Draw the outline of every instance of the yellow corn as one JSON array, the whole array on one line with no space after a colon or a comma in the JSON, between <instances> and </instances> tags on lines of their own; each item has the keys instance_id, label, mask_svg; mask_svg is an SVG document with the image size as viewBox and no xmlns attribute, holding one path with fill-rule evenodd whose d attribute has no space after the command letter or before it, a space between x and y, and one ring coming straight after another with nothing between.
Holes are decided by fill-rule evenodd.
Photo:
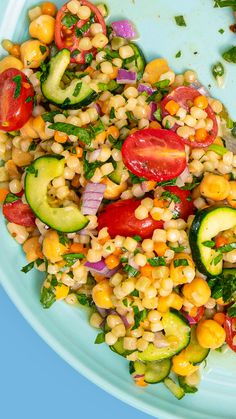
<instances>
[{"instance_id":1,"label":"yellow corn","mask_svg":"<svg viewBox=\"0 0 236 419\"><path fill-rule=\"evenodd\" d=\"M165 59L161 58L158 58L148 63L145 69L144 76L144 81L149 83L153 84L159 81L161 75L169 71L169 67L168 63Z\"/></svg>"},{"instance_id":2,"label":"yellow corn","mask_svg":"<svg viewBox=\"0 0 236 419\"><path fill-rule=\"evenodd\" d=\"M10 68L14 68L19 70L23 69L23 64L21 60L17 58L10 55L8 56L3 58L0 62L0 73L1 73L6 70Z\"/></svg>"},{"instance_id":3,"label":"yellow corn","mask_svg":"<svg viewBox=\"0 0 236 419\"><path fill-rule=\"evenodd\" d=\"M51 16L45 14L38 17L30 23L29 30L31 37L36 38L40 41L46 44L51 44L54 39L55 23L55 19Z\"/></svg>"},{"instance_id":4,"label":"yellow corn","mask_svg":"<svg viewBox=\"0 0 236 419\"><path fill-rule=\"evenodd\" d=\"M58 262L62 260L62 255L66 252L67 248L67 247L61 244L59 240L59 237L57 232L53 230L49 230L45 235L43 242L43 253L46 258L51 262L54 263Z\"/></svg>"},{"instance_id":5,"label":"yellow corn","mask_svg":"<svg viewBox=\"0 0 236 419\"><path fill-rule=\"evenodd\" d=\"M69 292L69 287L63 284L59 285L58 284L55 288L55 292L56 300L58 300L66 298Z\"/></svg>"}]
</instances>

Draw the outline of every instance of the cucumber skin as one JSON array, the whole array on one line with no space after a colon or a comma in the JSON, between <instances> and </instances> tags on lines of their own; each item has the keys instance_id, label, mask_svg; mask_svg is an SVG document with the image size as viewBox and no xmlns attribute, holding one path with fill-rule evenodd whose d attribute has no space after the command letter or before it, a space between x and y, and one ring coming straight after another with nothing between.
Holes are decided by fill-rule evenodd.
<instances>
[{"instance_id":1,"label":"cucumber skin","mask_svg":"<svg viewBox=\"0 0 236 419\"><path fill-rule=\"evenodd\" d=\"M228 206L221 207L216 205L201 210L196 214L189 231L189 242L193 259L194 262L197 268L200 272L208 277L214 277L217 275L212 275L207 269L201 260L201 255L200 250L198 244L198 232L201 225L201 224L206 216L215 210L220 208L224 209L225 208L233 209L232 207Z\"/></svg>"}]
</instances>

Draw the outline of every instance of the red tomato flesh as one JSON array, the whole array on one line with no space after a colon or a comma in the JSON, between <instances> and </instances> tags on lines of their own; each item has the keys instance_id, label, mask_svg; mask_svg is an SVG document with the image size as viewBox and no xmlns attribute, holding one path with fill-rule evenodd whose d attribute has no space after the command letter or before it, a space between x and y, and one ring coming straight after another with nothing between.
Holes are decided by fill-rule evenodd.
<instances>
[{"instance_id":1,"label":"red tomato flesh","mask_svg":"<svg viewBox=\"0 0 236 419\"><path fill-rule=\"evenodd\" d=\"M18 130L27 122L31 115L33 110L34 89L23 72L13 68L11 68L4 71L0 74L0 129L8 132Z\"/></svg>"},{"instance_id":2,"label":"red tomato flesh","mask_svg":"<svg viewBox=\"0 0 236 419\"><path fill-rule=\"evenodd\" d=\"M84 20L79 20L69 28L63 25L62 21L65 15L70 12L67 8L67 3L58 11L56 18L55 40L56 45L59 50L65 48L69 49L72 53L71 62L82 64L86 63L86 54L92 53L94 58L98 50L96 48L86 51L81 51L79 48L79 42L81 37L76 35L76 28L81 29L90 19ZM102 24L102 31L106 36L106 25L104 19L102 15L97 7L86 0L80 0L81 5L89 7L91 11L94 15L94 22ZM90 36L90 28L87 31L83 33L83 36ZM75 52L78 51L78 54Z\"/></svg>"},{"instance_id":3,"label":"red tomato flesh","mask_svg":"<svg viewBox=\"0 0 236 419\"><path fill-rule=\"evenodd\" d=\"M137 131L126 138L122 147L122 155L124 163L129 170L136 175L148 179L156 181L164 181L172 179L176 177L182 173L186 167L186 157L184 144L181 138L176 134L173 131L161 129L146 129Z\"/></svg>"},{"instance_id":4,"label":"red tomato flesh","mask_svg":"<svg viewBox=\"0 0 236 419\"><path fill-rule=\"evenodd\" d=\"M152 236L154 230L157 229L163 228L163 222L153 220L151 216L150 216L143 220L139 220L136 218L134 213L137 207L141 204L141 200L127 199L129 200L120 200L114 203L109 204L105 209L98 217L98 231L105 227L108 227L108 232L113 239L117 235L121 235L127 237L131 237L135 235L139 235L142 239L149 238Z\"/></svg>"},{"instance_id":5,"label":"red tomato flesh","mask_svg":"<svg viewBox=\"0 0 236 419\"><path fill-rule=\"evenodd\" d=\"M236 344L234 344L233 339L235 337L236 333L236 319L235 317L233 318L226 315L224 325L225 330L226 334L226 342L231 349L235 352L236 352Z\"/></svg>"},{"instance_id":6,"label":"red tomato flesh","mask_svg":"<svg viewBox=\"0 0 236 419\"><path fill-rule=\"evenodd\" d=\"M36 218L34 214L28 205L23 203L21 199L19 199L11 203L4 203L2 208L3 214L8 221L22 226L28 227L35 226L35 218Z\"/></svg>"},{"instance_id":7,"label":"red tomato flesh","mask_svg":"<svg viewBox=\"0 0 236 419\"><path fill-rule=\"evenodd\" d=\"M162 100L161 104L162 118L163 118L169 114L165 107L167 103L171 100L173 100L178 103L181 107L185 109L189 112L190 109L193 105L194 100L201 95L198 90L191 87L184 86L180 86L176 88ZM209 146L213 142L217 135L218 131L218 126L215 114L210 105L208 105L205 111L210 119L211 119L213 123L213 127L204 141L200 142L201 141L190 141L187 139L182 139L186 144L194 148L205 147ZM176 123L172 130L176 131L179 127Z\"/></svg>"},{"instance_id":8,"label":"red tomato flesh","mask_svg":"<svg viewBox=\"0 0 236 419\"><path fill-rule=\"evenodd\" d=\"M181 218L187 221L188 217L194 213L195 208L191 199L191 195L190 191L181 189L177 186L166 186L164 189L170 192L175 195L179 198L181 202L177 203L175 203L175 209L174 211L176 218Z\"/></svg>"}]
</instances>

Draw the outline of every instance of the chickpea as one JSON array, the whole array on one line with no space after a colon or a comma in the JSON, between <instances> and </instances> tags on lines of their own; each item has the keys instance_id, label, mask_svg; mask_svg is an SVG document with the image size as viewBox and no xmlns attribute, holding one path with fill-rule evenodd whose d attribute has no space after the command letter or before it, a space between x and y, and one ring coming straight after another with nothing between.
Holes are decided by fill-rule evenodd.
<instances>
[{"instance_id":1,"label":"chickpea","mask_svg":"<svg viewBox=\"0 0 236 419\"><path fill-rule=\"evenodd\" d=\"M54 39L55 24L55 20L52 16L48 15L45 14L40 16L36 19L31 22L29 28L29 32L31 36L31 37L36 38L40 41L46 44L51 44Z\"/></svg>"},{"instance_id":2,"label":"chickpea","mask_svg":"<svg viewBox=\"0 0 236 419\"><path fill-rule=\"evenodd\" d=\"M199 277L195 277L192 282L188 284L185 284L182 291L184 296L189 302L197 307L199 307L207 303L211 295L211 291L210 288L205 280Z\"/></svg>"},{"instance_id":3,"label":"chickpea","mask_svg":"<svg viewBox=\"0 0 236 419\"><path fill-rule=\"evenodd\" d=\"M109 309L113 307L112 298L111 300L112 294L112 289L107 280L104 280L95 285L92 291L92 296L95 303L98 307L106 309Z\"/></svg>"},{"instance_id":4,"label":"chickpea","mask_svg":"<svg viewBox=\"0 0 236 419\"><path fill-rule=\"evenodd\" d=\"M46 58L49 54L49 50L47 46L38 40L28 40L22 44L20 48L21 52L21 58L24 64L25 69L26 68L38 68L41 64Z\"/></svg>"}]
</instances>

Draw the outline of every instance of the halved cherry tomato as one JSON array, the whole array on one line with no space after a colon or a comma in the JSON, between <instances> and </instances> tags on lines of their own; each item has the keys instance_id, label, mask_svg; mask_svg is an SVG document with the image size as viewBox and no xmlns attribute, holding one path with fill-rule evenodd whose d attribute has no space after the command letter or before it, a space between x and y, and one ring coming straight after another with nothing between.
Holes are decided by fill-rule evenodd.
<instances>
[{"instance_id":1,"label":"halved cherry tomato","mask_svg":"<svg viewBox=\"0 0 236 419\"><path fill-rule=\"evenodd\" d=\"M127 199L129 200L120 200L114 203L109 204L105 209L98 217L98 231L107 226L109 235L113 238L117 235L127 236L131 237L135 235L138 235L144 239L152 236L154 230L163 227L163 221L156 221L150 216L143 220L139 220L136 218L134 213L137 207L141 204L141 200Z\"/></svg>"},{"instance_id":2,"label":"halved cherry tomato","mask_svg":"<svg viewBox=\"0 0 236 419\"><path fill-rule=\"evenodd\" d=\"M180 106L188 111L193 105L194 99L202 95L197 90L191 87L184 86L180 86L176 88L162 100L161 105L162 116L163 118L169 114L165 107L167 103L171 100L173 100L179 104ZM188 145L195 148L207 147L213 142L217 135L218 131L218 126L215 114L210 105L208 105L206 109L204 109L208 116L213 122L213 128L208 134L204 141L191 141L183 139L184 142ZM172 129L175 132L179 127L176 123Z\"/></svg>"},{"instance_id":3,"label":"halved cherry tomato","mask_svg":"<svg viewBox=\"0 0 236 419\"><path fill-rule=\"evenodd\" d=\"M181 218L185 220L186 221L190 215L194 214L195 206L194 208L193 202L191 198L191 194L190 191L181 189L177 186L166 186L164 189L177 196L180 200L180 202L176 202L175 204L175 208L174 213L176 218Z\"/></svg>"},{"instance_id":4,"label":"halved cherry tomato","mask_svg":"<svg viewBox=\"0 0 236 419\"><path fill-rule=\"evenodd\" d=\"M67 14L72 15L67 8L67 3L58 11L56 18L55 39L56 45L58 49L68 48L71 52L71 62L75 62L81 64L86 63L86 55L92 53L94 58L98 50L96 48L86 51L81 51L79 48L79 42L82 36L76 33L76 28L80 29L89 22L89 19L85 20L78 19L77 23L72 23L71 27L66 27L63 23L63 19ZM81 5L89 7L91 11L94 16L94 23L101 23L103 32L106 36L106 25L103 17L97 7L86 0L80 0ZM89 28L83 32L83 36L90 36L90 28ZM71 16L77 17L77 15L73 15Z\"/></svg>"},{"instance_id":5,"label":"halved cherry tomato","mask_svg":"<svg viewBox=\"0 0 236 419\"><path fill-rule=\"evenodd\" d=\"M202 307L197 308L197 312L195 316L192 316L187 312L183 310L181 310L181 312L188 321L190 325L191 326L196 324L201 320L203 316L205 311L205 307L204 306L200 306Z\"/></svg>"},{"instance_id":6,"label":"halved cherry tomato","mask_svg":"<svg viewBox=\"0 0 236 419\"><path fill-rule=\"evenodd\" d=\"M19 70L12 68L6 70L0 74L0 129L6 131L12 131L20 129L28 120L32 114L33 108L34 90L31 84L28 80L24 73Z\"/></svg>"},{"instance_id":7,"label":"halved cherry tomato","mask_svg":"<svg viewBox=\"0 0 236 419\"><path fill-rule=\"evenodd\" d=\"M36 218L34 214L28 205L23 203L21 199L17 199L16 201L9 203L4 203L2 208L3 214L8 221L23 226L28 227L35 226L35 218Z\"/></svg>"},{"instance_id":8,"label":"halved cherry tomato","mask_svg":"<svg viewBox=\"0 0 236 419\"><path fill-rule=\"evenodd\" d=\"M233 340L236 335L236 317L233 318L226 315L225 320L224 327L226 334L226 342L231 349L236 352L236 345Z\"/></svg>"},{"instance_id":9,"label":"halved cherry tomato","mask_svg":"<svg viewBox=\"0 0 236 419\"><path fill-rule=\"evenodd\" d=\"M186 157L184 144L181 138L176 134L173 131L161 129L143 129L135 132L127 137L122 147L122 155L124 163L129 170L136 175L145 178L156 181L161 181L173 179L182 173L186 167Z\"/></svg>"}]
</instances>

